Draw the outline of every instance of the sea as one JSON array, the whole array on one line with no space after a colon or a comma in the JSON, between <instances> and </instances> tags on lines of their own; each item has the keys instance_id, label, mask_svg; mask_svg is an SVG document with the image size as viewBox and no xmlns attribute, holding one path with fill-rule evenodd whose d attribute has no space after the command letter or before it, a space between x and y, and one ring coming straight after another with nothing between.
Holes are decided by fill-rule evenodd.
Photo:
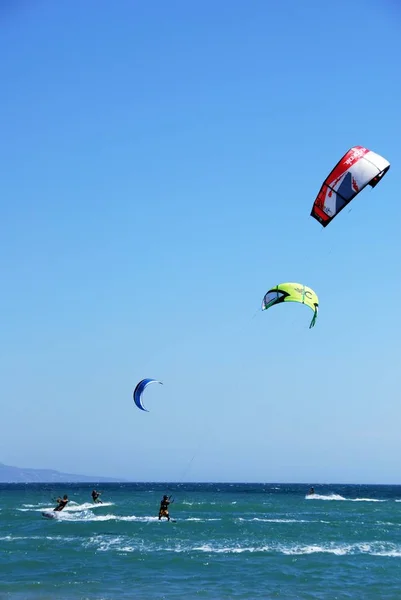
<instances>
[{"instance_id":1,"label":"sea","mask_svg":"<svg viewBox=\"0 0 401 600\"><path fill-rule=\"evenodd\" d=\"M202 599L206 600L239 599L325 600L346 599L401 599L401 486L383 485L314 485L315 494L308 497L309 485L269 483L263 484L169 483L35 484L0 484L0 600L118 600L122 599L163 600ZM65 494L71 499L67 507L53 519L43 518L42 513L54 509L56 497ZM173 521L158 520L158 510L163 494L171 496L170 514ZM93 487L101 490L103 504L93 504L91 497Z\"/></svg>"}]
</instances>

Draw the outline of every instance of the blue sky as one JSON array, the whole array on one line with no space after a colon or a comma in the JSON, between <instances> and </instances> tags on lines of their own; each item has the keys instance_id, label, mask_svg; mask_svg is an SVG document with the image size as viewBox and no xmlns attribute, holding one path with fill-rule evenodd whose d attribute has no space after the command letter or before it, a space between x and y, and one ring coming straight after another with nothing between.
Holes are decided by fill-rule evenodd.
<instances>
[{"instance_id":1,"label":"blue sky","mask_svg":"<svg viewBox=\"0 0 401 600\"><path fill-rule=\"evenodd\" d=\"M400 197L401 15L395 2L264 0L142 2L91 0L62 3L40 0L2 7L0 144L2 224L1 283L1 412L0 461L12 465L127 478L140 481L258 481L399 483L400 426ZM322 181L342 155L353 145L363 145L388 158L392 168L377 188L364 190L325 230L308 214ZM261 299L271 285L296 280L312 287L319 294L320 314L314 330L308 327L312 313L306 307L288 304L260 312ZM132 390L142 377L155 377L165 384L146 389L147 414L133 406Z\"/></svg>"}]
</instances>

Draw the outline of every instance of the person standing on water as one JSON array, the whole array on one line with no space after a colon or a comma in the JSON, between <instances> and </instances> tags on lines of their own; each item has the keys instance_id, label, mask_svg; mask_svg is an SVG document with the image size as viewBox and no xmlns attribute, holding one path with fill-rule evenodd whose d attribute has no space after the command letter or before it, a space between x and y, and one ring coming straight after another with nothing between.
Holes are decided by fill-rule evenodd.
<instances>
[{"instance_id":1,"label":"person standing on water","mask_svg":"<svg viewBox=\"0 0 401 600\"><path fill-rule=\"evenodd\" d=\"M99 498L99 497L101 494L102 493L95 490L93 490L91 495L93 500L93 502L98 503L102 503L102 502Z\"/></svg>"},{"instance_id":2,"label":"person standing on water","mask_svg":"<svg viewBox=\"0 0 401 600\"><path fill-rule=\"evenodd\" d=\"M161 500L158 519L161 520L162 517L166 517L169 522L170 520L169 512L168 508L170 503L171 503L170 499L171 498L166 495L164 495L162 500Z\"/></svg>"},{"instance_id":3,"label":"person standing on water","mask_svg":"<svg viewBox=\"0 0 401 600\"><path fill-rule=\"evenodd\" d=\"M64 495L62 499L60 498L61 497L57 498L58 505L52 510L55 511L62 511L65 507L69 501L67 495Z\"/></svg>"}]
</instances>

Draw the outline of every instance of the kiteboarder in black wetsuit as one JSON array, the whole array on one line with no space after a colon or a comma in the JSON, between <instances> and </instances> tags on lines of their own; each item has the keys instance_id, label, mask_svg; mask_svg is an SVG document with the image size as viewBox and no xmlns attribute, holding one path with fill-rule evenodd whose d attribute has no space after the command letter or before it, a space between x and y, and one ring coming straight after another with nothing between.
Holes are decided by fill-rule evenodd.
<instances>
[{"instance_id":1,"label":"kiteboarder in black wetsuit","mask_svg":"<svg viewBox=\"0 0 401 600\"><path fill-rule=\"evenodd\" d=\"M99 498L99 497L101 494L102 493L95 490L93 490L91 494L93 501L93 502L98 503L102 503L102 502Z\"/></svg>"},{"instance_id":2,"label":"kiteboarder in black wetsuit","mask_svg":"<svg viewBox=\"0 0 401 600\"><path fill-rule=\"evenodd\" d=\"M164 495L162 500L161 501L160 506L158 519L161 520L162 517L166 517L169 522L171 520L170 519L168 507L171 502L170 503L170 498L166 495Z\"/></svg>"},{"instance_id":3,"label":"kiteboarder in black wetsuit","mask_svg":"<svg viewBox=\"0 0 401 600\"><path fill-rule=\"evenodd\" d=\"M52 510L58 512L63 510L69 501L67 495L64 495L63 498L57 498L58 505Z\"/></svg>"}]
</instances>

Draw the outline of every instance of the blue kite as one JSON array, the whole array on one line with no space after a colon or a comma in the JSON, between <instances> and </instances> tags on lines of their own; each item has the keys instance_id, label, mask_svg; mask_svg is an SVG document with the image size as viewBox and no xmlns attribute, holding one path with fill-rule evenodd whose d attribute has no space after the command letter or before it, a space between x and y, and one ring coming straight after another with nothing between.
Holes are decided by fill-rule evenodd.
<instances>
[{"instance_id":1,"label":"blue kite","mask_svg":"<svg viewBox=\"0 0 401 600\"><path fill-rule=\"evenodd\" d=\"M147 378L140 381L137 385L133 393L133 398L135 403L138 408L144 411L149 412L144 406L142 402L142 395L145 389L149 384L154 383L158 383L162 385L162 382L158 381L154 379Z\"/></svg>"}]
</instances>

